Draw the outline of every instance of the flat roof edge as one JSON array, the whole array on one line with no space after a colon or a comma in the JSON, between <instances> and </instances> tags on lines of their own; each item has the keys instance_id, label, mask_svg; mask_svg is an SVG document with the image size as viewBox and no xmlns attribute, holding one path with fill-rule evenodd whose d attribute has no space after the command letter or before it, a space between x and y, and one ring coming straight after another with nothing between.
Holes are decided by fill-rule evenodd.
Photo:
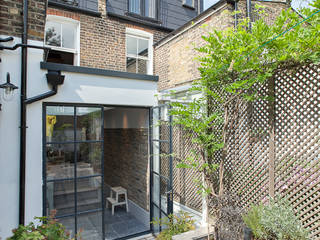
<instances>
[{"instance_id":1,"label":"flat roof edge","mask_svg":"<svg viewBox=\"0 0 320 240\"><path fill-rule=\"evenodd\" d=\"M137 74L133 73L125 72L110 70L94 68L75 66L64 64L45 62L40 62L40 68L43 69L51 70L56 71L60 71L78 73L106 76L137 80L153 81L156 82L160 79L158 76L142 74Z\"/></svg>"}]
</instances>

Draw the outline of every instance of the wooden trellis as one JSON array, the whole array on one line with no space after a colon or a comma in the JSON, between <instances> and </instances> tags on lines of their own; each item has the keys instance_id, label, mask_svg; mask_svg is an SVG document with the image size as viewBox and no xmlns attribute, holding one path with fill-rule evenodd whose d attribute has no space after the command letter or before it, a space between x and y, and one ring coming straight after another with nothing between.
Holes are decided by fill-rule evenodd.
<instances>
[{"instance_id":1,"label":"wooden trellis","mask_svg":"<svg viewBox=\"0 0 320 240\"><path fill-rule=\"evenodd\" d=\"M267 201L269 196L287 198L291 203L304 226L308 228L312 239L320 239L320 70L319 66L313 64L290 70L281 70L265 85L255 87L261 96L271 96L275 100L271 101L262 99L247 103L240 109L240 122L237 129L232 129L232 137L229 142L226 166L229 190L239 194L243 208L248 208L251 204ZM201 198L197 191L193 178L201 179L198 173L187 170L174 169L174 186L176 193L175 199L195 209L201 210ZM191 138L187 138L183 133L183 130L176 127L173 132L173 147L175 155L175 162L187 157L192 147Z\"/></svg>"}]
</instances>

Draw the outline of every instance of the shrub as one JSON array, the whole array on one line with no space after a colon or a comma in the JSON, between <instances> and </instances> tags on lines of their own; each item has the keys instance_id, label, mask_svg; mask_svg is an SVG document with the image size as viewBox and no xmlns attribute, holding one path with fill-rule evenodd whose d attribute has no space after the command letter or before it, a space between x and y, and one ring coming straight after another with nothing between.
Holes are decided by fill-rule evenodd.
<instances>
[{"instance_id":1,"label":"shrub","mask_svg":"<svg viewBox=\"0 0 320 240\"><path fill-rule=\"evenodd\" d=\"M62 224L57 222L57 220L53 218L55 214L53 211L52 214L48 217L35 217L35 221L36 220L40 221L40 224L38 225L33 222L32 222L26 226L22 225L21 225L16 229L12 230L13 234L14 235L10 237L6 240L71 240L70 235Z\"/></svg>"},{"instance_id":2,"label":"shrub","mask_svg":"<svg viewBox=\"0 0 320 240\"><path fill-rule=\"evenodd\" d=\"M246 215L243 216L243 219L246 225L252 230L253 234L257 239L266 240L271 240L275 239L280 240L308 240L308 234L307 230L303 228L302 224L287 201L281 200L271 200L269 204L265 205L261 204L252 206Z\"/></svg>"},{"instance_id":3,"label":"shrub","mask_svg":"<svg viewBox=\"0 0 320 240\"><path fill-rule=\"evenodd\" d=\"M178 215L170 214L168 217L156 220L151 223L154 225L159 225L165 228L157 237L156 239L159 240L171 240L172 236L189 231L195 229L194 222L195 222L189 214L181 211Z\"/></svg>"}]
</instances>

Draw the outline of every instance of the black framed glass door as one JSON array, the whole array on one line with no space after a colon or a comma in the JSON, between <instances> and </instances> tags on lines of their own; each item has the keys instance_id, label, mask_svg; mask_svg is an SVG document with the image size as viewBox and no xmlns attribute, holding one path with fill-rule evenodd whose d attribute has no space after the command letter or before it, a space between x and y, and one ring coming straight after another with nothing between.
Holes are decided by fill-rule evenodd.
<instances>
[{"instance_id":1,"label":"black framed glass door","mask_svg":"<svg viewBox=\"0 0 320 240\"><path fill-rule=\"evenodd\" d=\"M151 176L151 218L154 219L162 218L167 216L173 212L173 201L172 166L172 162L173 158L172 153L172 116L168 115L169 109L169 105L160 105L151 109L151 115L150 142L151 150L150 148ZM154 225L152 230L155 232L161 231L161 226L156 226Z\"/></svg>"},{"instance_id":2,"label":"black framed glass door","mask_svg":"<svg viewBox=\"0 0 320 240\"><path fill-rule=\"evenodd\" d=\"M75 105L67 104L44 104L43 109L43 129L44 133L43 146L43 215L49 215L51 211L55 211L55 218L65 226L72 236L81 231L81 239L104 239L104 200L103 196L104 182L103 166L104 138L104 115L102 106Z\"/></svg>"}]
</instances>

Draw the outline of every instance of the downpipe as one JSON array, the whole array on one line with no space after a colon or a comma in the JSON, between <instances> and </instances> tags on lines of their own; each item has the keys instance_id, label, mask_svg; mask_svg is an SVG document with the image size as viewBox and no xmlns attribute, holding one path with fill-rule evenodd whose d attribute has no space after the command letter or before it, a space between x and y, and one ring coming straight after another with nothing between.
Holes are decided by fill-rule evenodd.
<instances>
[{"instance_id":1,"label":"downpipe","mask_svg":"<svg viewBox=\"0 0 320 240\"><path fill-rule=\"evenodd\" d=\"M25 198L26 190L25 192L26 172L26 133L27 125L26 127L27 115L27 105L46 98L50 97L57 94L58 89L58 85L63 84L64 80L64 76L61 75L60 71L48 71L47 78L47 82L52 86L52 90L34 97L27 98L27 64L28 48L42 49L46 51L50 51L50 48L32 45L28 45L28 0L23 0L23 24L22 43L16 45L12 47L8 47L0 45L0 50L15 50L21 47L21 86L20 109L20 157L19 180L19 224L25 225ZM8 37L10 38L4 39L4 41L11 40L14 38Z\"/></svg>"}]
</instances>

